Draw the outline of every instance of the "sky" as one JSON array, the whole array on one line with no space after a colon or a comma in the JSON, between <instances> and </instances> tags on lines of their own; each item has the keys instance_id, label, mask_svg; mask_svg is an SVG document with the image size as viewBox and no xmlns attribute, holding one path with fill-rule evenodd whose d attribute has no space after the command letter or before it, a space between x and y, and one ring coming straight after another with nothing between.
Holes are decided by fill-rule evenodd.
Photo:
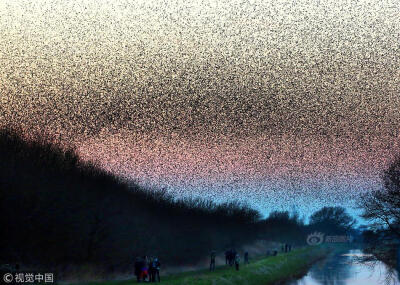
<instances>
[{"instance_id":1,"label":"sky","mask_svg":"<svg viewBox=\"0 0 400 285\"><path fill-rule=\"evenodd\" d=\"M377 1L373 0L346 1L266 0L184 1L64 0L0 0L0 127L16 127L33 136L38 135L54 138L66 146L76 148L83 159L94 161L106 169L148 187L167 190L177 197L202 197L216 201L241 200L265 214L273 210L297 210L306 215L323 206L352 206L355 198L381 186L381 173L399 151L400 95L400 2L396 0Z\"/></svg>"}]
</instances>

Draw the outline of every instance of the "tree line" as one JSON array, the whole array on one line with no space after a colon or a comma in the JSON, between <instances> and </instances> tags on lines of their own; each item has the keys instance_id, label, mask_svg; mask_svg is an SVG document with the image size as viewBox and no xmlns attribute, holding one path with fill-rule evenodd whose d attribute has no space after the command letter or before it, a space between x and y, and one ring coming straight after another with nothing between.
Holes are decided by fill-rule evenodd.
<instances>
[{"instance_id":1,"label":"tree line","mask_svg":"<svg viewBox=\"0 0 400 285\"><path fill-rule=\"evenodd\" d=\"M264 220L259 212L240 202L217 203L200 199L177 199L164 191L152 191L120 178L90 162L82 161L73 149L66 149L44 140L26 141L16 133L8 130L1 130L0 135L0 227L4 230L0 237L0 263L19 263L27 265L42 266L56 271L71 266L93 265L107 273L132 271L134 257L143 255L156 256L170 264L193 264L212 250L224 250L253 242L258 239L279 240L296 244L305 244L307 234L331 220L330 229L346 229L352 222L342 208L337 214L337 220L333 222L331 214L332 208L325 208L313 215L306 226L298 215L287 212L273 212Z\"/></svg>"}]
</instances>

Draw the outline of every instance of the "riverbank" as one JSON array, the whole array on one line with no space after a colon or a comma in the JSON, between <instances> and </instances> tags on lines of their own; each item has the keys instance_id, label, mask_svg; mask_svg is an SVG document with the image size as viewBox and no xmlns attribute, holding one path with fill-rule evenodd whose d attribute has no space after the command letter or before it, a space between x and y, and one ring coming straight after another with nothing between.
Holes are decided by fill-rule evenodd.
<instances>
[{"instance_id":1,"label":"riverbank","mask_svg":"<svg viewBox=\"0 0 400 285\"><path fill-rule=\"evenodd\" d=\"M247 265L241 264L240 270L236 271L234 267L222 266L218 267L213 273L206 270L196 271L192 271L166 276L162 278L162 283L174 285L183 284L205 285L212 284L265 284L278 284L299 277L307 271L313 263L327 256L329 252L328 248L318 247L304 247L285 254L280 254L277 256L272 256L254 261ZM81 285L85 284L90 285L116 285L131 284L136 281L132 280L101 282L81 283Z\"/></svg>"}]
</instances>

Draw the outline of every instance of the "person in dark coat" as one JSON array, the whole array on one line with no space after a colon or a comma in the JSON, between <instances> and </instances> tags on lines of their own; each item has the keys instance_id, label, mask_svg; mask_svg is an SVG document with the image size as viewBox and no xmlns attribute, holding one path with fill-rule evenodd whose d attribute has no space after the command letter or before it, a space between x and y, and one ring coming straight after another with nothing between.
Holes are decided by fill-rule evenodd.
<instances>
[{"instance_id":1,"label":"person in dark coat","mask_svg":"<svg viewBox=\"0 0 400 285\"><path fill-rule=\"evenodd\" d=\"M210 263L210 271L214 271L215 270L215 266L216 252L214 250L211 252Z\"/></svg>"},{"instance_id":2,"label":"person in dark coat","mask_svg":"<svg viewBox=\"0 0 400 285\"><path fill-rule=\"evenodd\" d=\"M244 264L249 264L249 253L246 251L244 254Z\"/></svg>"},{"instance_id":3,"label":"person in dark coat","mask_svg":"<svg viewBox=\"0 0 400 285\"><path fill-rule=\"evenodd\" d=\"M149 262L148 270L149 274L149 282L154 282L155 276L155 270L153 262L154 260L151 258Z\"/></svg>"},{"instance_id":4,"label":"person in dark coat","mask_svg":"<svg viewBox=\"0 0 400 285\"><path fill-rule=\"evenodd\" d=\"M229 265L232 266L233 266L234 260L233 249L232 249L231 250L230 249L228 253L228 257Z\"/></svg>"},{"instance_id":5,"label":"person in dark coat","mask_svg":"<svg viewBox=\"0 0 400 285\"><path fill-rule=\"evenodd\" d=\"M237 253L235 249L232 249L231 254L231 265L232 267L235 263L235 260Z\"/></svg>"},{"instance_id":6,"label":"person in dark coat","mask_svg":"<svg viewBox=\"0 0 400 285\"><path fill-rule=\"evenodd\" d=\"M155 260L152 260L150 266L149 265L150 278L150 282L160 282L160 268L161 264L157 257L153 259Z\"/></svg>"},{"instance_id":7,"label":"person in dark coat","mask_svg":"<svg viewBox=\"0 0 400 285\"><path fill-rule=\"evenodd\" d=\"M239 271L240 257L238 253L236 253L234 261L236 270Z\"/></svg>"},{"instance_id":8,"label":"person in dark coat","mask_svg":"<svg viewBox=\"0 0 400 285\"><path fill-rule=\"evenodd\" d=\"M134 267L134 273L137 279L137 282L140 282L140 279L142 264L141 260L138 256L135 260Z\"/></svg>"}]
</instances>

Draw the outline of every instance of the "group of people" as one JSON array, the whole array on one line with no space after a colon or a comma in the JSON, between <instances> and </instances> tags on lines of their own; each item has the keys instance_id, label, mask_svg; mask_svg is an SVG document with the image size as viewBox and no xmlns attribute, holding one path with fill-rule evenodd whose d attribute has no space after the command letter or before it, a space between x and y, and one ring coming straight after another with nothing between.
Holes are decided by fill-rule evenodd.
<instances>
[{"instance_id":1,"label":"group of people","mask_svg":"<svg viewBox=\"0 0 400 285\"><path fill-rule=\"evenodd\" d=\"M135 263L135 273L138 282L160 282L160 268L161 264L158 258L149 258L146 256L136 258ZM239 271L240 260L240 256L235 249L230 249L225 252L225 259L226 265L232 266L235 265L236 270ZM212 250L210 258L210 271L215 271L216 255L216 251ZM290 252L293 246L289 244L285 244L281 246L283 252ZM249 253L245 251L244 256L244 264L249 264ZM278 252L275 250L272 255L276 256ZM267 251L267 255L271 255L270 251Z\"/></svg>"},{"instance_id":2,"label":"group of people","mask_svg":"<svg viewBox=\"0 0 400 285\"><path fill-rule=\"evenodd\" d=\"M292 247L293 246L289 244L285 244L283 245L282 246L282 252L285 252L286 253L291 251Z\"/></svg>"},{"instance_id":3,"label":"group of people","mask_svg":"<svg viewBox=\"0 0 400 285\"><path fill-rule=\"evenodd\" d=\"M230 249L225 252L225 261L227 266L229 264L231 266L233 265L236 257L237 253L235 249Z\"/></svg>"},{"instance_id":4,"label":"group of people","mask_svg":"<svg viewBox=\"0 0 400 285\"><path fill-rule=\"evenodd\" d=\"M236 270L239 270L240 261L240 257L239 253L237 253L235 249L230 249L225 252L225 257L226 265L230 264L228 265L232 266L235 265ZM210 271L214 271L215 269L215 264L216 252L214 251L211 252L210 267ZM245 252L244 255L244 263L247 264L249 263L249 256L248 252Z\"/></svg>"},{"instance_id":5,"label":"group of people","mask_svg":"<svg viewBox=\"0 0 400 285\"><path fill-rule=\"evenodd\" d=\"M290 252L292 250L292 246L293 245L289 244L286 243L281 245L281 252L286 253ZM276 249L272 251L268 250L267 251L266 255L269 256L277 256L278 254L278 250L280 249L276 250Z\"/></svg>"},{"instance_id":6,"label":"group of people","mask_svg":"<svg viewBox=\"0 0 400 285\"><path fill-rule=\"evenodd\" d=\"M137 279L138 282L160 282L160 270L161 264L158 258L149 258L146 256L142 256L144 257L140 257L136 258L134 266L135 268L135 275Z\"/></svg>"}]
</instances>

